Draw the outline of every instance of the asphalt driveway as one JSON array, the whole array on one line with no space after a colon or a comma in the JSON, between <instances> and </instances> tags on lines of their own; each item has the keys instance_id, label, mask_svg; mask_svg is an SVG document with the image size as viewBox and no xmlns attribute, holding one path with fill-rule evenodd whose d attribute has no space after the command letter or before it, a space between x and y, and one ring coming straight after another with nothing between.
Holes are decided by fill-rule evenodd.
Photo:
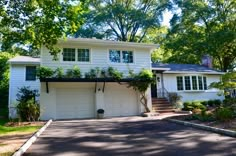
<instances>
[{"instance_id":1,"label":"asphalt driveway","mask_svg":"<svg viewBox=\"0 0 236 156\"><path fill-rule=\"evenodd\" d=\"M221 156L236 155L236 139L234 138L223 136L216 134L171 123L155 119L136 117L128 117L126 118L117 118L101 120L82 120L60 121L54 121L30 148L25 155L66 155L73 156L71 155L92 156L108 156L121 155L128 156L133 155L178 156L200 156L204 155L209 156Z\"/></svg>"}]
</instances>

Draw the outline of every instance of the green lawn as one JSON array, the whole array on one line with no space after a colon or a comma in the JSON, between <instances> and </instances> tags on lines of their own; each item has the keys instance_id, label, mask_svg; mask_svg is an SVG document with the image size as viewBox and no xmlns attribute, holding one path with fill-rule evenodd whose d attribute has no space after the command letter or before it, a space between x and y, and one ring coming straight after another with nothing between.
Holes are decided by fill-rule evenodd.
<instances>
[{"instance_id":1,"label":"green lawn","mask_svg":"<svg viewBox=\"0 0 236 156\"><path fill-rule=\"evenodd\" d=\"M5 126L3 125L9 121L6 119L0 119L0 136L3 135L12 133L29 132L34 132L40 128L42 126L27 126L11 127Z\"/></svg>"}]
</instances>

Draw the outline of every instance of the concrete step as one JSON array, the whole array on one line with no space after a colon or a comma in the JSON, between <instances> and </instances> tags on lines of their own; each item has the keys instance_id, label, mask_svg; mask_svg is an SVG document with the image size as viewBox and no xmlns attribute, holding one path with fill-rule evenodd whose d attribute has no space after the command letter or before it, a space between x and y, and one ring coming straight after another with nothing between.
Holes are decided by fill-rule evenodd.
<instances>
[{"instance_id":1,"label":"concrete step","mask_svg":"<svg viewBox=\"0 0 236 156\"><path fill-rule=\"evenodd\" d=\"M154 106L151 108L156 109L173 109L173 107L171 106Z\"/></svg>"},{"instance_id":2,"label":"concrete step","mask_svg":"<svg viewBox=\"0 0 236 156\"><path fill-rule=\"evenodd\" d=\"M174 111L172 110L153 110L154 112L161 113L169 113Z\"/></svg>"}]
</instances>

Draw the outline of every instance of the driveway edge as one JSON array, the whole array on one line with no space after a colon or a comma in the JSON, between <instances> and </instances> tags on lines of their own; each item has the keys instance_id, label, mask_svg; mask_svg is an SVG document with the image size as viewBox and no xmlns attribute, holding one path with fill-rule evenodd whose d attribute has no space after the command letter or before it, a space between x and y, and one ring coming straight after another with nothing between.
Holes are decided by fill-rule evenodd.
<instances>
[{"instance_id":1,"label":"driveway edge","mask_svg":"<svg viewBox=\"0 0 236 156\"><path fill-rule=\"evenodd\" d=\"M219 128L212 127L199 124L189 122L173 119L164 119L164 120L179 124L192 127L204 130L209 131L220 134L232 137L236 137L236 133L235 131L227 130Z\"/></svg>"},{"instance_id":2,"label":"driveway edge","mask_svg":"<svg viewBox=\"0 0 236 156\"><path fill-rule=\"evenodd\" d=\"M51 118L46 124L35 133L31 136L31 138L26 141L20 148L20 149L16 151L13 155L14 156L20 156L25 153L28 148L34 143L44 130L51 124L52 120Z\"/></svg>"}]
</instances>

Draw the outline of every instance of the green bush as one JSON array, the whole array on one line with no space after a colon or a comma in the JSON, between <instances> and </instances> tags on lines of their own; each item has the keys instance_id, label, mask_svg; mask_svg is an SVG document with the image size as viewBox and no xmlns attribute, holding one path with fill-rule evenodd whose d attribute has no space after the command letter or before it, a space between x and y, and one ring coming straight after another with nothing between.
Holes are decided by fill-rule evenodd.
<instances>
[{"instance_id":1,"label":"green bush","mask_svg":"<svg viewBox=\"0 0 236 156\"><path fill-rule=\"evenodd\" d=\"M210 100L207 102L208 106L213 106L214 104L214 100Z\"/></svg>"},{"instance_id":2,"label":"green bush","mask_svg":"<svg viewBox=\"0 0 236 156\"><path fill-rule=\"evenodd\" d=\"M64 76L64 71L62 67L58 67L54 72L56 77L59 78L63 78Z\"/></svg>"},{"instance_id":3,"label":"green bush","mask_svg":"<svg viewBox=\"0 0 236 156\"><path fill-rule=\"evenodd\" d=\"M233 110L227 107L221 107L217 109L216 108L215 115L216 119L217 119L224 122L229 121L234 118L234 114Z\"/></svg>"},{"instance_id":4,"label":"green bush","mask_svg":"<svg viewBox=\"0 0 236 156\"><path fill-rule=\"evenodd\" d=\"M54 72L51 68L45 67L42 66L42 67L37 68L36 72L36 76L39 78L51 78L54 74Z\"/></svg>"},{"instance_id":5,"label":"green bush","mask_svg":"<svg viewBox=\"0 0 236 156\"><path fill-rule=\"evenodd\" d=\"M22 121L35 121L39 119L40 112L40 108L38 103L37 105L35 98L39 96L38 91L39 90L31 90L30 87L23 87L19 89L19 91L16 96L17 96L17 101L19 102L17 106L16 107L17 111L19 116Z\"/></svg>"},{"instance_id":6,"label":"green bush","mask_svg":"<svg viewBox=\"0 0 236 156\"><path fill-rule=\"evenodd\" d=\"M71 78L80 78L81 76L81 72L79 67L75 65L73 68L74 69L68 69L66 75L66 77Z\"/></svg>"},{"instance_id":7,"label":"green bush","mask_svg":"<svg viewBox=\"0 0 236 156\"><path fill-rule=\"evenodd\" d=\"M201 101L201 104L205 106L209 105L208 104L208 102L206 101Z\"/></svg>"},{"instance_id":8,"label":"green bush","mask_svg":"<svg viewBox=\"0 0 236 156\"><path fill-rule=\"evenodd\" d=\"M90 69L90 71L86 73L85 74L85 78L92 79L97 77L96 70L94 69Z\"/></svg>"},{"instance_id":9,"label":"green bush","mask_svg":"<svg viewBox=\"0 0 236 156\"><path fill-rule=\"evenodd\" d=\"M108 67L108 76L117 80L118 80L122 79L123 75L123 73L118 71L119 70L112 68L114 67Z\"/></svg>"},{"instance_id":10,"label":"green bush","mask_svg":"<svg viewBox=\"0 0 236 156\"><path fill-rule=\"evenodd\" d=\"M215 100L214 101L214 105L216 106L220 106L222 102L220 101L222 100L217 99Z\"/></svg>"},{"instance_id":11,"label":"green bush","mask_svg":"<svg viewBox=\"0 0 236 156\"><path fill-rule=\"evenodd\" d=\"M184 102L184 110L191 111L195 109L200 109L205 111L206 109L207 108L203 105L202 105L200 101L195 101L191 102Z\"/></svg>"},{"instance_id":12,"label":"green bush","mask_svg":"<svg viewBox=\"0 0 236 156\"><path fill-rule=\"evenodd\" d=\"M189 102L185 102L183 103L184 107L183 110L189 111L194 109L192 102L188 101Z\"/></svg>"}]
</instances>

